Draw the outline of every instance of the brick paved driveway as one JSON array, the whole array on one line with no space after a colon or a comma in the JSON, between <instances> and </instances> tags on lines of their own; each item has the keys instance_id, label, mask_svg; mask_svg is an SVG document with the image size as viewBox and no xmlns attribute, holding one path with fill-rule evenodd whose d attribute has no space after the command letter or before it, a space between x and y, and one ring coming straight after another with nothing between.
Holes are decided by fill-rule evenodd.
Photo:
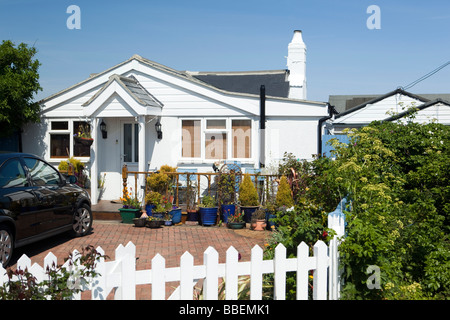
<instances>
[{"instance_id":1,"label":"brick paved driveway","mask_svg":"<svg viewBox=\"0 0 450 320\"><path fill-rule=\"evenodd\" d=\"M78 238L72 238L65 234L60 235L17 249L14 254L12 264L16 263L17 259L24 253L31 258L32 264L36 262L42 266L45 257L50 251L58 257L58 262L62 263L69 253L76 249L80 251L84 247L91 245L96 248L101 246L110 259L114 259L115 248L120 244L126 245L131 240L136 246L136 254L138 258L136 264L137 270L151 269L151 259L159 252L166 260L166 267L179 267L179 258L185 251L189 251L194 257L194 264L203 264L203 252L210 246L214 247L219 253L219 262L225 262L225 252L231 246L235 247L241 255L241 261L250 261L250 250L257 244L263 248L270 231L232 230L222 227L213 226L209 227L185 225L166 227L157 229L137 228L132 225L115 222L94 220L92 233L84 237ZM150 299L149 285L137 287L137 299Z\"/></svg>"}]
</instances>

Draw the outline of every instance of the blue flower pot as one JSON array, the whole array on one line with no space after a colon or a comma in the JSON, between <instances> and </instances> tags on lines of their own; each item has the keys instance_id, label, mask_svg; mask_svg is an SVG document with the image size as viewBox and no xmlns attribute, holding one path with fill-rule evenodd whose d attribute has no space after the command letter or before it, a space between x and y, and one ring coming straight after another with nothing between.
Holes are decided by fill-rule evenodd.
<instances>
[{"instance_id":1,"label":"blue flower pot","mask_svg":"<svg viewBox=\"0 0 450 320\"><path fill-rule=\"evenodd\" d=\"M226 223L227 223L228 219L229 216L233 216L235 213L236 208L234 204L230 204L232 205L221 205L222 219L223 222Z\"/></svg>"},{"instance_id":2,"label":"blue flower pot","mask_svg":"<svg viewBox=\"0 0 450 320\"><path fill-rule=\"evenodd\" d=\"M244 221L248 223L252 222L251 221L251 219L253 212L254 212L260 207L258 206L251 206L247 207L245 206L241 206L241 208L244 212Z\"/></svg>"},{"instance_id":3,"label":"blue flower pot","mask_svg":"<svg viewBox=\"0 0 450 320\"><path fill-rule=\"evenodd\" d=\"M181 208L177 208L179 209L173 209L170 213L172 216L172 222L173 224L177 224L181 222L182 215Z\"/></svg>"},{"instance_id":4,"label":"blue flower pot","mask_svg":"<svg viewBox=\"0 0 450 320\"><path fill-rule=\"evenodd\" d=\"M145 207L147 215L150 216L152 215L152 209L156 207L155 205L148 205L148 203Z\"/></svg>"},{"instance_id":5,"label":"blue flower pot","mask_svg":"<svg viewBox=\"0 0 450 320\"><path fill-rule=\"evenodd\" d=\"M267 227L265 227L269 230L272 230L272 227L276 227L277 226L273 220L271 219L276 218L276 216L275 214L270 212L271 211L266 211L266 217Z\"/></svg>"},{"instance_id":6,"label":"blue flower pot","mask_svg":"<svg viewBox=\"0 0 450 320\"><path fill-rule=\"evenodd\" d=\"M210 208L199 207L199 211L201 219L201 224L204 225L212 225L216 224L218 207Z\"/></svg>"}]
</instances>

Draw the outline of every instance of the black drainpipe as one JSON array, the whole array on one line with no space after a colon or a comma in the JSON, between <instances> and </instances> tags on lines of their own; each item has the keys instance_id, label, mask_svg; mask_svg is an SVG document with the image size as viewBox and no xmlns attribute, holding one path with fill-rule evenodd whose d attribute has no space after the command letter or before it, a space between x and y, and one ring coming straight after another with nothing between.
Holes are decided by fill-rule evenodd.
<instances>
[{"instance_id":1,"label":"black drainpipe","mask_svg":"<svg viewBox=\"0 0 450 320\"><path fill-rule=\"evenodd\" d=\"M327 104L327 105L329 116L324 117L318 120L318 153L319 157L322 157L322 126L323 122L324 122L332 118L333 114L337 114L337 113L334 107L329 104Z\"/></svg>"},{"instance_id":2,"label":"black drainpipe","mask_svg":"<svg viewBox=\"0 0 450 320\"><path fill-rule=\"evenodd\" d=\"M266 120L265 111L265 99L266 101L265 86L261 84L260 89L260 160L259 158L260 164L260 168L266 167L265 166L265 124Z\"/></svg>"}]
</instances>

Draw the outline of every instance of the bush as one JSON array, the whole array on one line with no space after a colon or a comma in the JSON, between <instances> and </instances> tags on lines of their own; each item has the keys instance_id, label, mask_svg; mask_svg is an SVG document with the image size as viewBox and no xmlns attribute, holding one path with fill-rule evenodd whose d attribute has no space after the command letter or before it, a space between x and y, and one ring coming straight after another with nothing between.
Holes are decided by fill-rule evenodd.
<instances>
[{"instance_id":1,"label":"bush","mask_svg":"<svg viewBox=\"0 0 450 320\"><path fill-rule=\"evenodd\" d=\"M349 144L333 141L335 161L322 157L314 160L310 165L314 172L308 182L308 191L298 199L294 210L278 214L276 220L278 226L266 254L270 256L275 245L281 241L293 255L295 248L301 240L311 244L318 240L324 239L327 213L333 211L342 198L347 197L351 205L346 214L346 236L340 247L340 254L343 282L341 297L345 299L445 299L449 297L450 269L449 261L450 255L449 226L450 208L450 172L447 167L450 162L450 128L441 124L390 123L373 123L358 130L352 128ZM367 283L371 275L367 270L369 266L377 266L380 271L380 289L370 289ZM295 277L288 277L289 288L295 288Z\"/></svg>"},{"instance_id":2,"label":"bush","mask_svg":"<svg viewBox=\"0 0 450 320\"><path fill-rule=\"evenodd\" d=\"M290 186L287 180L286 176L282 176L280 182L276 196L276 205L278 208L284 206L288 207L288 208L293 206L294 205L294 201L293 200Z\"/></svg>"},{"instance_id":3,"label":"bush","mask_svg":"<svg viewBox=\"0 0 450 320\"><path fill-rule=\"evenodd\" d=\"M258 196L257 191L253 183L249 174L245 174L244 177L243 181L240 185L239 190L239 198L241 206L258 206Z\"/></svg>"}]
</instances>

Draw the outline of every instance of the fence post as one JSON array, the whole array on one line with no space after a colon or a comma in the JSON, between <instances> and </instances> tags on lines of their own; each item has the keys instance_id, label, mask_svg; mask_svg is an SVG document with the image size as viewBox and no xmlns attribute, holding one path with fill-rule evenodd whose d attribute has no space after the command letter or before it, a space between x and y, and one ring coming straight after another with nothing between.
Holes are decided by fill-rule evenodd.
<instances>
[{"instance_id":1,"label":"fence post","mask_svg":"<svg viewBox=\"0 0 450 320\"><path fill-rule=\"evenodd\" d=\"M106 300L106 281L107 277L106 272L106 265L104 256L105 254L104 250L99 246L95 249L101 256L98 261L96 265L95 270L98 274L95 278L92 279L91 290L91 300Z\"/></svg>"},{"instance_id":2,"label":"fence post","mask_svg":"<svg viewBox=\"0 0 450 320\"><path fill-rule=\"evenodd\" d=\"M120 261L121 277L121 283L120 287L116 291L115 300L121 299L124 300L135 300L136 296L136 287L135 274L136 270L135 265L136 261L135 258L136 252L136 248L134 244L130 241L126 246L120 245L117 248L115 252L115 259Z\"/></svg>"},{"instance_id":3,"label":"fence post","mask_svg":"<svg viewBox=\"0 0 450 320\"><path fill-rule=\"evenodd\" d=\"M237 271L238 265L238 258L239 252L231 245L226 252L226 256L225 285L225 292L227 300L238 300L238 275Z\"/></svg>"},{"instance_id":4,"label":"fence post","mask_svg":"<svg viewBox=\"0 0 450 320\"><path fill-rule=\"evenodd\" d=\"M194 258L190 253L186 251L180 258L180 294L179 299L186 300L193 300L193 292L194 270Z\"/></svg>"},{"instance_id":5,"label":"fence post","mask_svg":"<svg viewBox=\"0 0 450 320\"><path fill-rule=\"evenodd\" d=\"M210 246L205 250L204 255L204 264L206 268L206 276L204 282L204 300L218 300L218 252L214 248Z\"/></svg>"},{"instance_id":6,"label":"fence post","mask_svg":"<svg viewBox=\"0 0 450 320\"><path fill-rule=\"evenodd\" d=\"M158 253L152 260L152 300L165 300L165 259Z\"/></svg>"},{"instance_id":7,"label":"fence post","mask_svg":"<svg viewBox=\"0 0 450 320\"><path fill-rule=\"evenodd\" d=\"M314 272L313 281L313 300L326 300L327 294L327 279L328 257L328 248L323 241L319 240L314 246L314 257L316 260L316 268Z\"/></svg>"},{"instance_id":8,"label":"fence post","mask_svg":"<svg viewBox=\"0 0 450 320\"><path fill-rule=\"evenodd\" d=\"M250 287L250 300L262 300L262 270L263 250L256 244L251 251L251 264Z\"/></svg>"},{"instance_id":9,"label":"fence post","mask_svg":"<svg viewBox=\"0 0 450 320\"><path fill-rule=\"evenodd\" d=\"M275 254L273 264L274 262L274 300L285 300L286 292L286 247L280 242L275 249Z\"/></svg>"},{"instance_id":10,"label":"fence post","mask_svg":"<svg viewBox=\"0 0 450 320\"><path fill-rule=\"evenodd\" d=\"M309 268L308 264L309 252L309 247L305 242L301 242L297 248L297 276L296 281L297 279L296 288L297 286L296 299L299 300L308 300L308 281L309 283L308 274Z\"/></svg>"}]
</instances>

